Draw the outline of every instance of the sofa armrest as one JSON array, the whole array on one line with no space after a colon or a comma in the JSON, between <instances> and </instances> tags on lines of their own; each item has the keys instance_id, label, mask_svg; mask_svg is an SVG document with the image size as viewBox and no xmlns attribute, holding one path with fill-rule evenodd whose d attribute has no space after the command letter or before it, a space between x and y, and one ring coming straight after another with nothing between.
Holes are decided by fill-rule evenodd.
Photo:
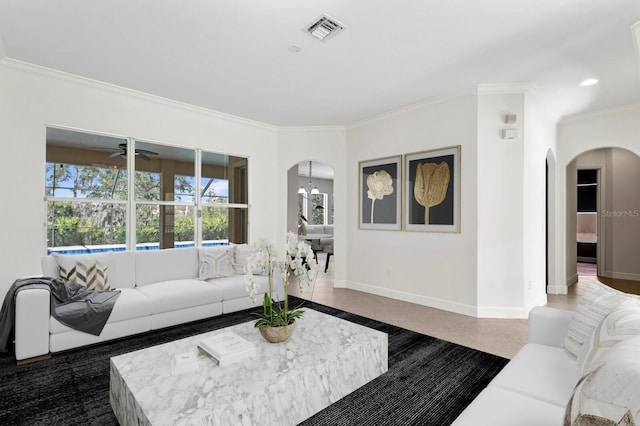
<instances>
[{"instance_id":1,"label":"sofa armrest","mask_svg":"<svg viewBox=\"0 0 640 426\"><path fill-rule=\"evenodd\" d=\"M566 310L548 307L537 306L532 309L529 314L528 333L528 339L529 343L536 343L561 348L568 331L570 321L573 315L573 311Z\"/></svg>"},{"instance_id":2,"label":"sofa armrest","mask_svg":"<svg viewBox=\"0 0 640 426\"><path fill-rule=\"evenodd\" d=\"M44 355L49 353L49 327L50 305L50 293L48 289L33 288L21 290L17 292L15 300L15 352L16 360L22 360L38 356Z\"/></svg>"}]
</instances>

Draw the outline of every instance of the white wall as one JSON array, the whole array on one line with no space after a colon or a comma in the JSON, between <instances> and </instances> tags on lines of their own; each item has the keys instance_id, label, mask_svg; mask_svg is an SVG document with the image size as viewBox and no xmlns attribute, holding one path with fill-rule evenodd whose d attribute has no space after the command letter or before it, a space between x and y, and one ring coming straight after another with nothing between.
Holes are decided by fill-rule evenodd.
<instances>
[{"instance_id":1,"label":"white wall","mask_svg":"<svg viewBox=\"0 0 640 426\"><path fill-rule=\"evenodd\" d=\"M478 295L478 305L496 310L501 307L521 305L523 297L522 281L524 264L523 252L524 226L524 195L522 190L524 183L524 149L525 141L523 133L524 107L524 93L504 93L497 88L489 87L481 90L478 101L478 174L477 178L478 194ZM502 139L500 130L507 127L519 128L519 136L517 140ZM516 114L520 121L514 126L507 126L504 122L504 116L508 113Z\"/></svg>"},{"instance_id":2,"label":"white wall","mask_svg":"<svg viewBox=\"0 0 640 426\"><path fill-rule=\"evenodd\" d=\"M567 280L571 280L572 272L568 267L573 261L566 256L570 251L570 237L567 233L572 231L575 227L570 228L571 224L567 222L568 213L576 210L568 204L568 198L567 189L571 182L567 182L567 168L570 162L581 153L600 148L613 147L623 148L640 156L640 103L626 107L613 109L594 114L583 115L568 118L561 121L558 127L557 139L558 143L557 160L557 194L558 216L563 219L558 223L557 236L558 243L556 280L558 284L557 289L558 294L565 294L568 289L566 284Z\"/></svg>"},{"instance_id":3,"label":"white wall","mask_svg":"<svg viewBox=\"0 0 640 426\"><path fill-rule=\"evenodd\" d=\"M0 146L6 158L0 171L0 180L5 183L0 221L4 226L0 257L2 261L0 272L0 296L4 294L16 277L40 273L40 259L45 253L46 206L44 202L45 156L45 125L55 125L132 137L190 148L198 148L249 157L250 165L249 187L251 208L250 212L249 235L253 241L257 235L275 240L279 233L273 224L279 222L278 209L274 208L274 194L273 183L278 181L280 168L273 166L278 164L278 132L274 127L209 111L95 82L10 61L6 59L0 63Z\"/></svg>"},{"instance_id":4,"label":"white wall","mask_svg":"<svg viewBox=\"0 0 640 426\"><path fill-rule=\"evenodd\" d=\"M349 265L347 287L470 315L488 317L526 317L531 306L545 303L545 161L549 150L555 149L555 123L534 87L529 85L491 85L480 87L474 92L416 105L349 126L347 147L348 163L348 186L352 195L347 199ZM358 229L358 162L378 158L461 144L461 234L363 230ZM502 139L501 132L504 127L516 127L520 133L517 140ZM511 126L504 123L506 113L517 114L518 122Z\"/></svg>"},{"instance_id":5,"label":"white wall","mask_svg":"<svg viewBox=\"0 0 640 426\"><path fill-rule=\"evenodd\" d=\"M610 255L610 263L605 263L604 275L609 277L623 279L640 280L640 157L628 151L619 149L610 149L608 159L608 177L607 192L610 196L603 212L606 215L604 219L607 230L607 236L605 252Z\"/></svg>"},{"instance_id":6,"label":"white wall","mask_svg":"<svg viewBox=\"0 0 640 426\"><path fill-rule=\"evenodd\" d=\"M554 285L552 273L555 269L555 257L547 266L547 226L552 234L556 226L555 209L555 204L552 200L547 208L546 191L546 163L550 153L555 153L557 146L556 134L557 118L550 113L550 109L544 98L535 86L531 86L525 94L524 121L524 136L525 140L524 161L524 185L522 190L524 194L524 236L523 240L524 268L523 284L524 294L524 309L527 315L531 307L547 303L547 285ZM555 169L549 171L549 181L552 186L555 181ZM554 196L555 191L553 187L550 191L550 196ZM549 282L547 282L547 267L549 271ZM549 244L553 245L553 239L549 239ZM549 167L555 167L554 161ZM549 247L550 252L555 252Z\"/></svg>"},{"instance_id":7,"label":"white wall","mask_svg":"<svg viewBox=\"0 0 640 426\"><path fill-rule=\"evenodd\" d=\"M530 85L488 85L479 87L478 106L478 284L478 317L525 317L532 306L546 303L545 272L545 163L548 150L555 148L555 121L549 114L535 87ZM501 129L514 128L518 130L518 138L514 140L502 138ZM516 114L517 120L515 124L505 124L505 114Z\"/></svg>"},{"instance_id":8,"label":"white wall","mask_svg":"<svg viewBox=\"0 0 640 426\"><path fill-rule=\"evenodd\" d=\"M46 211L43 195L46 124L138 138L145 140L250 157L250 240L265 238L279 242L288 228L289 170L301 161L317 160L334 168L336 286L343 286L471 315L520 316L526 308L541 301L540 286L544 271L543 251L544 158L554 147L552 121L544 112L544 105L528 89L518 93L486 90L465 92L445 99L425 102L344 127L278 128L3 59L0 65L0 147L13 155L0 172L5 183L5 206L0 211L0 220L5 226L0 275L1 295L16 277L40 272L39 259L45 252ZM461 230L460 234L359 230L358 225L358 161L439 148L461 144ZM566 293L567 267L567 236L566 167L579 153L601 147L618 146L640 154L640 105L564 120L558 128L556 173L557 184L554 289ZM520 144L502 140L499 136L504 112L524 117L517 125L524 140ZM623 258L616 267L628 270L629 259Z\"/></svg>"},{"instance_id":9,"label":"white wall","mask_svg":"<svg viewBox=\"0 0 640 426\"><path fill-rule=\"evenodd\" d=\"M465 93L451 98L419 104L352 125L348 127L346 196L347 244L349 267L347 274L347 287L471 315L476 313L476 252L477 212L476 120L477 98L475 93ZM461 233L438 233L362 230L358 228L358 162L367 160L446 147L461 144Z\"/></svg>"}]
</instances>

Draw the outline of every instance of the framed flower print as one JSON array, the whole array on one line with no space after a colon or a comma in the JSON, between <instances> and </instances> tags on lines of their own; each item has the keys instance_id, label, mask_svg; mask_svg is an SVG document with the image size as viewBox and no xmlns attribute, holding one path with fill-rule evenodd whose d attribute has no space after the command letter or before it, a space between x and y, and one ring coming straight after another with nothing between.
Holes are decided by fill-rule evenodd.
<instances>
[{"instance_id":1,"label":"framed flower print","mask_svg":"<svg viewBox=\"0 0 640 426\"><path fill-rule=\"evenodd\" d=\"M404 154L404 168L405 172L404 185L405 189L404 196L405 201L403 223L403 228L408 231L449 232L460 233L460 146L439 149L408 154Z\"/></svg>"},{"instance_id":2,"label":"framed flower print","mask_svg":"<svg viewBox=\"0 0 640 426\"><path fill-rule=\"evenodd\" d=\"M359 229L389 230L401 230L401 201L402 195L401 188L402 156L384 158L359 162Z\"/></svg>"}]
</instances>

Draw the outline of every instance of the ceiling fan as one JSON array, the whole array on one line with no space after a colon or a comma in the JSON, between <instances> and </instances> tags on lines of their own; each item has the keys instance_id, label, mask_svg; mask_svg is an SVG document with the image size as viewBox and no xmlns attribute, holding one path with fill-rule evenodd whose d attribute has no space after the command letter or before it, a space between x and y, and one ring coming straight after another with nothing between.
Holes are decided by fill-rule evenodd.
<instances>
[{"instance_id":1,"label":"ceiling fan","mask_svg":"<svg viewBox=\"0 0 640 426\"><path fill-rule=\"evenodd\" d=\"M150 161L149 155L159 155L158 153L151 151L143 149L135 149L135 155L146 161ZM123 143L118 145L118 150L110 155L111 159L112 158L120 156L121 157L126 158L127 154L127 143Z\"/></svg>"}]
</instances>

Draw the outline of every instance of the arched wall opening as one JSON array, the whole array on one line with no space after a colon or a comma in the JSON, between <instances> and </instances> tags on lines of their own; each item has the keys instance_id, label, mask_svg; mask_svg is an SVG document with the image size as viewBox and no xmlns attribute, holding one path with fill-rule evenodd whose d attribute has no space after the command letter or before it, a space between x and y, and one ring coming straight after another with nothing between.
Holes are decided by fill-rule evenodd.
<instances>
[{"instance_id":1,"label":"arched wall opening","mask_svg":"<svg viewBox=\"0 0 640 426\"><path fill-rule=\"evenodd\" d=\"M331 261L335 262L333 255L333 236L335 211L334 206L334 169L322 162L311 160L303 160L289 168L287 174L287 230L297 233L309 243L317 256L317 260L321 265L320 272L327 271L331 266Z\"/></svg>"},{"instance_id":2,"label":"arched wall opening","mask_svg":"<svg viewBox=\"0 0 640 426\"><path fill-rule=\"evenodd\" d=\"M566 233L565 266L568 287L579 280L578 261L589 262L594 257L597 267L597 275L602 278L607 278L640 281L640 265L637 261L637 257L640 252L640 156L628 149L616 147L604 147L584 151L573 157L566 167Z\"/></svg>"}]
</instances>

